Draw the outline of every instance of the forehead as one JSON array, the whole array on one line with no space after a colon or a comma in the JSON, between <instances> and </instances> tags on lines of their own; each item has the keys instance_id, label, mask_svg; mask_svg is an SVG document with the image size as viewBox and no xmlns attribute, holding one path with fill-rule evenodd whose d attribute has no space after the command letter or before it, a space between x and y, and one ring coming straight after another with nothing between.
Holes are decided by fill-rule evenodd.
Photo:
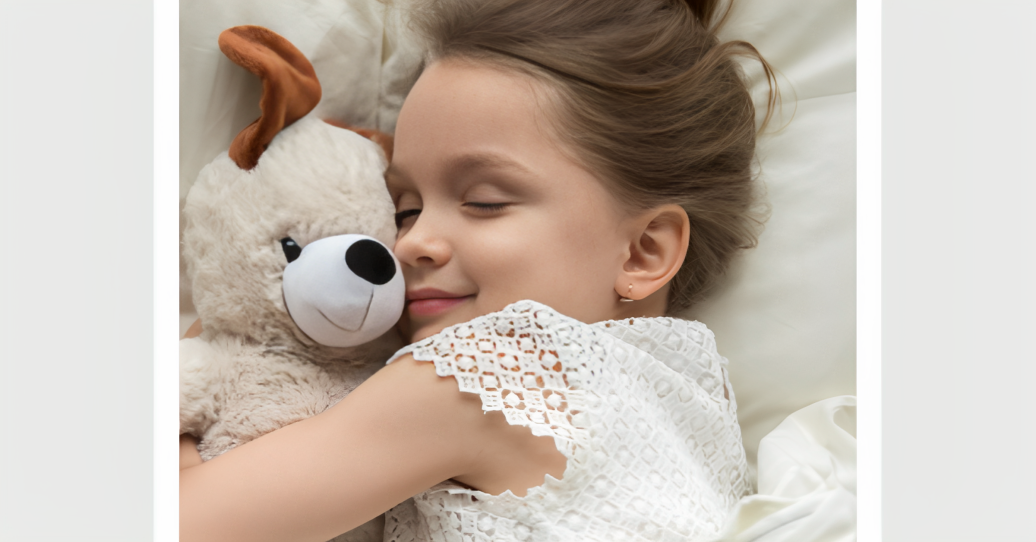
<instances>
[{"instance_id":1,"label":"forehead","mask_svg":"<svg viewBox=\"0 0 1036 542\"><path fill-rule=\"evenodd\" d=\"M430 168L442 168L459 164L484 167L526 167L560 153L560 147L546 126L544 105L546 93L540 83L523 74L465 61L450 60L435 63L425 70L408 96L399 115L395 137L396 148L389 174L390 179L410 178L418 167L424 173Z\"/></svg>"}]
</instances>

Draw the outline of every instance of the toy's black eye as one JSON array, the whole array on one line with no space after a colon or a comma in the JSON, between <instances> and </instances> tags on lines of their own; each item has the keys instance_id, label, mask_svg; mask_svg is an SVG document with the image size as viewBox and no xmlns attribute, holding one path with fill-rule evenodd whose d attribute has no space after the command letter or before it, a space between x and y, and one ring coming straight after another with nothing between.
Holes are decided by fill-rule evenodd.
<instances>
[{"instance_id":1,"label":"toy's black eye","mask_svg":"<svg viewBox=\"0 0 1036 542\"><path fill-rule=\"evenodd\" d=\"M286 237L280 241L282 246L283 251L289 263L297 259L303 250L294 240L289 237Z\"/></svg>"}]
</instances>

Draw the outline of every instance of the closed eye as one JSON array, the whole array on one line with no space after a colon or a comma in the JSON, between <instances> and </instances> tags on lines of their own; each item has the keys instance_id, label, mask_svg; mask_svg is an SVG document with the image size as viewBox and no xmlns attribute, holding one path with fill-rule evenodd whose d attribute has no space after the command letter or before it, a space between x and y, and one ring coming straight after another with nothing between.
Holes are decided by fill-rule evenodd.
<instances>
[{"instance_id":1,"label":"closed eye","mask_svg":"<svg viewBox=\"0 0 1036 542\"><path fill-rule=\"evenodd\" d=\"M410 209L395 213L395 223L397 228L401 228L404 220L411 217L419 215L421 213L421 209Z\"/></svg>"}]
</instances>

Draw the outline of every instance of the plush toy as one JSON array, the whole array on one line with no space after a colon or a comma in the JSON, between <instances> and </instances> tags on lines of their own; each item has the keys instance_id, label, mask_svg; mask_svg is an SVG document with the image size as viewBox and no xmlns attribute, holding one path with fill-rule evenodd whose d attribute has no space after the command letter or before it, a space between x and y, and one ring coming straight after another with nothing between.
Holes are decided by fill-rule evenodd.
<instances>
[{"instance_id":1,"label":"plush toy","mask_svg":"<svg viewBox=\"0 0 1036 542\"><path fill-rule=\"evenodd\" d=\"M203 169L186 199L183 253L203 331L199 337L180 342L180 431L198 436L201 455L205 461L268 432L319 413L333 405L378 369L401 344L393 328L404 306L404 284L399 266L388 247L395 238L394 208L384 184L383 173L391 152L391 137L372 131L346 129L307 115L321 99L320 85L308 60L287 40L265 28L244 25L221 33L218 44L226 56L262 79L261 117L238 134L228 150Z\"/></svg>"}]
</instances>

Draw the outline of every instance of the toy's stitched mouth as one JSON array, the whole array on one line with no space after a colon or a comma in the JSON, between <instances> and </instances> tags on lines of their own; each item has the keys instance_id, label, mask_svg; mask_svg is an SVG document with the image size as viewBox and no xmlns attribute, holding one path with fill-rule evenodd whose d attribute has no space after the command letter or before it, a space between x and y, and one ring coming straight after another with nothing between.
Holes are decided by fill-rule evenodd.
<instances>
[{"instance_id":1,"label":"toy's stitched mouth","mask_svg":"<svg viewBox=\"0 0 1036 542\"><path fill-rule=\"evenodd\" d=\"M352 333L361 329L369 313L369 310L372 303L373 295L374 291L372 290L366 306L364 314L360 324L354 329L349 329L338 325L324 314L319 308L315 307L318 313L333 326L343 331Z\"/></svg>"}]
</instances>

